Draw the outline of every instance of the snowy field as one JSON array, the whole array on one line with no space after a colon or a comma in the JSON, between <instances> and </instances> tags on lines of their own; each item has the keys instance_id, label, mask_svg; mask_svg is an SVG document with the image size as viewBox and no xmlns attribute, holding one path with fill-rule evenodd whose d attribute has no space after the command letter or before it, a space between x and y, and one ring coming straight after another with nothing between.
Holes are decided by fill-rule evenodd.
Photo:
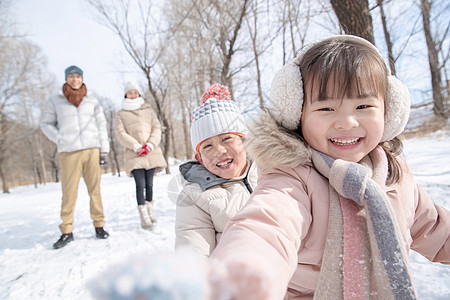
<instances>
[{"instance_id":1,"label":"snowy field","mask_svg":"<svg viewBox=\"0 0 450 300\"><path fill-rule=\"evenodd\" d=\"M84 183L81 180L75 216L74 242L59 250L53 250L52 245L59 237L61 187L59 183L49 183L36 189L33 185L11 189L11 194L0 194L0 299L93 299L85 284L95 277L100 285L102 280L97 277L116 262L129 260L130 256L146 254L150 257L157 252L173 252L174 235L175 205L167 193L174 188L169 183L177 171L177 166L173 166L173 175L156 175L154 184L155 214L159 222L153 231L145 231L140 228L134 192L134 179L125 176L117 177L107 174L103 175L101 188L106 219L105 229L111 234L108 240L96 240L89 212L89 200ZM405 140L405 154L418 182L432 197L436 203L450 209L450 134L440 133L428 138ZM419 299L450 299L450 266L431 263L417 253L411 253L410 258Z\"/></svg>"}]
</instances>

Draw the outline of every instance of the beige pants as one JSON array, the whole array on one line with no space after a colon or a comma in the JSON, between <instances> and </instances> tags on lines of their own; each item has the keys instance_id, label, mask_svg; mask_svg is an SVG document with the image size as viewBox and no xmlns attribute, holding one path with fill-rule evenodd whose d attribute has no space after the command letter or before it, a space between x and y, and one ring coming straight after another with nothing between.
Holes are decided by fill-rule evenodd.
<instances>
[{"instance_id":1,"label":"beige pants","mask_svg":"<svg viewBox=\"0 0 450 300\"><path fill-rule=\"evenodd\" d=\"M99 162L99 148L94 148L70 152L60 153L60 163L62 176L61 180L62 186L62 198L61 215L62 223L58 226L63 234L71 233L74 228L73 224L75 207L77 196L80 177L83 176L90 198L90 214L95 227L103 227L105 223L104 218L103 209L100 191L101 169Z\"/></svg>"}]
</instances>

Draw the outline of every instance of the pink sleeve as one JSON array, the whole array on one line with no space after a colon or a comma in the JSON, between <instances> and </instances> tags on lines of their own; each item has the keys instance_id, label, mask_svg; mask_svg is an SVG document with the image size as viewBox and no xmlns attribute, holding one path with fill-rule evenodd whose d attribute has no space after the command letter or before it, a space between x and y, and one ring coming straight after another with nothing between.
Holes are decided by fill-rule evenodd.
<instances>
[{"instance_id":1,"label":"pink sleeve","mask_svg":"<svg viewBox=\"0 0 450 300\"><path fill-rule=\"evenodd\" d=\"M310 201L305 190L305 186L294 172L276 171L260 175L260 182L244 208L229 221L219 243L211 257L224 263L227 270L230 283L236 288L236 294L234 299L282 299L286 292L289 281L297 267L298 257L297 253L302 239L306 236L312 219Z\"/></svg>"},{"instance_id":2,"label":"pink sleeve","mask_svg":"<svg viewBox=\"0 0 450 300\"><path fill-rule=\"evenodd\" d=\"M438 262L446 264L450 264L450 211L433 203L429 196L424 192L420 186L415 186L415 195L417 203L413 225L411 228L411 234L413 241L411 245L411 249L421 254L431 261Z\"/></svg>"}]
</instances>

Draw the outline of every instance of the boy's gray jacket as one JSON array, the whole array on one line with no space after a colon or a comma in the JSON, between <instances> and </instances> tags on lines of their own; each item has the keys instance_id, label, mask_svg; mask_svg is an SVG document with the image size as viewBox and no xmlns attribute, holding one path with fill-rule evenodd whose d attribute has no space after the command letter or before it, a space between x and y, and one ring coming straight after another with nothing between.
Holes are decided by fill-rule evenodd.
<instances>
[{"instance_id":1,"label":"boy's gray jacket","mask_svg":"<svg viewBox=\"0 0 450 300\"><path fill-rule=\"evenodd\" d=\"M41 129L46 136L57 145L58 152L71 152L79 150L94 148L100 148L101 153L109 153L109 144L106 121L102 107L98 100L89 91L83 99L78 107L75 106L66 99L61 90L58 94L50 98L47 102L42 113L40 125Z\"/></svg>"},{"instance_id":2,"label":"boy's gray jacket","mask_svg":"<svg viewBox=\"0 0 450 300\"><path fill-rule=\"evenodd\" d=\"M195 161L190 161L180 166L180 171L184 181L184 187L177 199L176 218L176 247L189 246L193 247L206 257L211 254L220 238L225 225L231 217L237 213L245 204L250 196L250 192L256 187L257 177L256 165L251 163L245 174L240 177L229 179L225 179L218 177L211 173L202 165Z\"/></svg>"}]
</instances>

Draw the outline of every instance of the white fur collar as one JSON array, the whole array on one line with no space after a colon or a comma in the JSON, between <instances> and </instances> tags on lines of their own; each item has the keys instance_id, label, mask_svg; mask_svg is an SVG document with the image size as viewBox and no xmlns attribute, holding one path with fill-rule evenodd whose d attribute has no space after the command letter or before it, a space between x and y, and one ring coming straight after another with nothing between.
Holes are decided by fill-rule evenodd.
<instances>
[{"instance_id":1,"label":"white fur collar","mask_svg":"<svg viewBox=\"0 0 450 300\"><path fill-rule=\"evenodd\" d=\"M141 97L137 97L139 98L132 99L124 98L123 102L122 103L122 109L125 110L136 110L142 107L142 106L145 102L143 98Z\"/></svg>"},{"instance_id":2,"label":"white fur collar","mask_svg":"<svg viewBox=\"0 0 450 300\"><path fill-rule=\"evenodd\" d=\"M293 168L299 165L303 165L310 162L311 153L309 149L298 137L293 135L285 128L281 125L277 123L273 116L267 111L263 111L258 119L257 119L249 127L249 133L246 142L246 147L250 158L254 160L259 168L265 169L282 168L284 167Z\"/></svg>"}]
</instances>

